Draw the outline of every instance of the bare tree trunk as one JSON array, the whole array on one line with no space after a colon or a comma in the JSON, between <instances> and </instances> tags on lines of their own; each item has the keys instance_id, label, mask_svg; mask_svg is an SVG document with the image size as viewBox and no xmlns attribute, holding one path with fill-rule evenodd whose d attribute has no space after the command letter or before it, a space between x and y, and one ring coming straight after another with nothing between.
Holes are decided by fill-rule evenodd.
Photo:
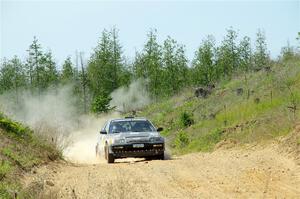
<instances>
[{"instance_id":1,"label":"bare tree trunk","mask_svg":"<svg viewBox=\"0 0 300 199\"><path fill-rule=\"evenodd\" d=\"M40 100L41 94L41 84L40 86L41 82L40 79L40 75L39 71L40 73L39 69L40 71L39 64L37 47L35 47L35 61L37 77L38 94Z\"/></svg>"},{"instance_id":2,"label":"bare tree trunk","mask_svg":"<svg viewBox=\"0 0 300 199\"><path fill-rule=\"evenodd\" d=\"M84 53L80 52L80 60L81 64L82 76L82 84L83 94L84 108L84 112L86 115L87 111L87 94L86 90L87 82L85 70L83 63L83 59L82 54Z\"/></svg>"}]
</instances>

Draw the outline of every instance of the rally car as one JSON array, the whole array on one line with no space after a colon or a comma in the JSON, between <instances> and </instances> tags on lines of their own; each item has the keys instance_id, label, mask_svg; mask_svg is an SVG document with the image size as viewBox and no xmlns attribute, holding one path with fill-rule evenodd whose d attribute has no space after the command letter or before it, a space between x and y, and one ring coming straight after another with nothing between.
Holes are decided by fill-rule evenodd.
<instances>
[{"instance_id":1,"label":"rally car","mask_svg":"<svg viewBox=\"0 0 300 199\"><path fill-rule=\"evenodd\" d=\"M108 163L114 163L115 159L120 158L135 157L139 157L153 159L164 159L165 143L165 139L158 133L164 129L162 128L155 128L153 124L145 118L126 117L122 119L112 119L107 121L100 132L99 140L96 146L96 155L104 154L104 156Z\"/></svg>"}]
</instances>

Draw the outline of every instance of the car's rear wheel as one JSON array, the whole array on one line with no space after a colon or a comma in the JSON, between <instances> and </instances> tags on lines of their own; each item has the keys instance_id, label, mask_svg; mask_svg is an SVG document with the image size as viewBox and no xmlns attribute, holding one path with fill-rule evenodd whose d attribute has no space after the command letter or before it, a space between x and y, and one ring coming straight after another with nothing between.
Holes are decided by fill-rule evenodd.
<instances>
[{"instance_id":1,"label":"car's rear wheel","mask_svg":"<svg viewBox=\"0 0 300 199\"><path fill-rule=\"evenodd\" d=\"M107 145L105 147L105 159L106 159L108 163L114 163L115 159L113 155L109 153L109 149Z\"/></svg>"}]
</instances>

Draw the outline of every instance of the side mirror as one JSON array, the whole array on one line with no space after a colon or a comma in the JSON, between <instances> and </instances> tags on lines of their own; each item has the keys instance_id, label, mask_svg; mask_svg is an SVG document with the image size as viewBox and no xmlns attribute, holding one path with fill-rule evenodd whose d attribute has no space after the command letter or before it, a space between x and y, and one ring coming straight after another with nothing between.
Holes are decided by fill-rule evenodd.
<instances>
[{"instance_id":1,"label":"side mirror","mask_svg":"<svg viewBox=\"0 0 300 199\"><path fill-rule=\"evenodd\" d=\"M101 129L100 134L107 134L106 130L102 130Z\"/></svg>"},{"instance_id":2,"label":"side mirror","mask_svg":"<svg viewBox=\"0 0 300 199\"><path fill-rule=\"evenodd\" d=\"M160 127L158 129L157 127L157 132L160 132L164 130L162 129L164 128Z\"/></svg>"}]
</instances>

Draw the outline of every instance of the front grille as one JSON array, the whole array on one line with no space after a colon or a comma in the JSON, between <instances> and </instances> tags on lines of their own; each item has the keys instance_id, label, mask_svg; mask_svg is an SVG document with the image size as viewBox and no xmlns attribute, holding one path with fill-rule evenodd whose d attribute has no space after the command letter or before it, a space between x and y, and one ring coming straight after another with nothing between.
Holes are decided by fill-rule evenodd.
<instances>
[{"instance_id":1,"label":"front grille","mask_svg":"<svg viewBox=\"0 0 300 199\"><path fill-rule=\"evenodd\" d=\"M162 149L148 149L146 150L137 149L133 150L119 150L113 151L118 154L119 153L126 153L124 154L128 153L132 153L132 152L136 153L151 152L159 152L164 150Z\"/></svg>"},{"instance_id":2,"label":"front grille","mask_svg":"<svg viewBox=\"0 0 300 199\"><path fill-rule=\"evenodd\" d=\"M145 143L143 148L135 148L131 145L123 145L122 147L124 148L119 148L120 146L113 146L112 149L113 151L118 153L119 152L132 152L149 151L160 151L164 150L164 144L161 144L161 146L154 146L158 144L156 144L152 145L154 144L149 144Z\"/></svg>"},{"instance_id":3,"label":"front grille","mask_svg":"<svg viewBox=\"0 0 300 199\"><path fill-rule=\"evenodd\" d=\"M142 143L149 142L149 139L127 139L127 141L126 139L127 143Z\"/></svg>"}]
</instances>

